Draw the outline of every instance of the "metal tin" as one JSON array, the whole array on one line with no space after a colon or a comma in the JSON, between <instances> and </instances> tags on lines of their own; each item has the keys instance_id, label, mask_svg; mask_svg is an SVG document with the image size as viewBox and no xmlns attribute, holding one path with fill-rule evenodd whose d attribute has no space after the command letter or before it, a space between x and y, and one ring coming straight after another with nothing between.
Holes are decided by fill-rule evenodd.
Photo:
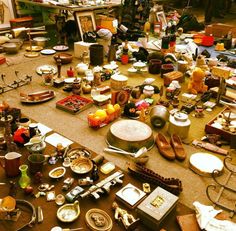
<instances>
[{"instance_id":1,"label":"metal tin","mask_svg":"<svg viewBox=\"0 0 236 231\"><path fill-rule=\"evenodd\" d=\"M169 112L167 108L165 106L161 105L156 105L158 106L155 106L151 109L150 114L150 118L151 124L155 127L160 128L164 127L166 122L168 121L169 117Z\"/></svg>"},{"instance_id":2,"label":"metal tin","mask_svg":"<svg viewBox=\"0 0 236 231\"><path fill-rule=\"evenodd\" d=\"M171 115L169 119L169 123L168 132L170 135L175 134L177 134L180 138L184 139L188 137L189 130L191 122L188 118L188 115L184 113L180 112L178 112L173 115L173 116Z\"/></svg>"}]
</instances>

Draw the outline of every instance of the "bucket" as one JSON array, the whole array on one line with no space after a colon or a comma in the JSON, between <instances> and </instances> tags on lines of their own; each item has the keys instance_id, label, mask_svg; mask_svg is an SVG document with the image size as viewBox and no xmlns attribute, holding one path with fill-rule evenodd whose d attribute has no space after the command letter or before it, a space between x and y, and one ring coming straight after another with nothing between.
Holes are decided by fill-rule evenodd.
<instances>
[{"instance_id":1,"label":"bucket","mask_svg":"<svg viewBox=\"0 0 236 231\"><path fill-rule=\"evenodd\" d=\"M89 49L90 51L90 64L93 66L97 66L97 65L99 66L103 64L104 52L104 50L103 45L98 44L95 44L91 45Z\"/></svg>"}]
</instances>

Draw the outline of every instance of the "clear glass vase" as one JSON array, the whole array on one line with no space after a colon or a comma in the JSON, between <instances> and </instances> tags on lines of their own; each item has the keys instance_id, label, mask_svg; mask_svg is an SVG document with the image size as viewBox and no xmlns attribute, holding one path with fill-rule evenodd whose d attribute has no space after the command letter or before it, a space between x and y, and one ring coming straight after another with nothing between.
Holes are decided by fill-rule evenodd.
<instances>
[{"instance_id":1,"label":"clear glass vase","mask_svg":"<svg viewBox=\"0 0 236 231\"><path fill-rule=\"evenodd\" d=\"M21 188L25 188L30 185L31 180L29 176L27 175L28 165L21 165L19 168L21 172L21 176L18 183L19 183L19 184Z\"/></svg>"}]
</instances>

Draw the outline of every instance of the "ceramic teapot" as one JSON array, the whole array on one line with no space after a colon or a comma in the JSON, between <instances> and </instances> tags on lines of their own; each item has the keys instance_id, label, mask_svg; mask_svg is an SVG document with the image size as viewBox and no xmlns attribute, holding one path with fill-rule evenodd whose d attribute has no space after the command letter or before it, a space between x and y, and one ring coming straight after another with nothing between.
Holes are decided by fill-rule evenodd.
<instances>
[{"instance_id":1,"label":"ceramic teapot","mask_svg":"<svg viewBox=\"0 0 236 231\"><path fill-rule=\"evenodd\" d=\"M82 75L86 73L84 72L88 70L88 65L82 62L78 64L77 63L76 70L79 75Z\"/></svg>"}]
</instances>

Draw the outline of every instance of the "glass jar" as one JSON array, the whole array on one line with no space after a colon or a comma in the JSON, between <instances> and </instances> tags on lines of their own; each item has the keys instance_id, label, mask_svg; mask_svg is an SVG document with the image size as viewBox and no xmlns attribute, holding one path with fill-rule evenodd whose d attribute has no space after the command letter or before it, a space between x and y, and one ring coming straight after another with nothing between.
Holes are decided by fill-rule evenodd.
<instances>
[{"instance_id":1,"label":"glass jar","mask_svg":"<svg viewBox=\"0 0 236 231\"><path fill-rule=\"evenodd\" d=\"M30 185L31 180L29 176L27 175L28 165L24 165L26 164L22 165L19 167L19 169L21 172L21 176L18 183L19 183L20 187L24 189L25 188Z\"/></svg>"}]
</instances>

